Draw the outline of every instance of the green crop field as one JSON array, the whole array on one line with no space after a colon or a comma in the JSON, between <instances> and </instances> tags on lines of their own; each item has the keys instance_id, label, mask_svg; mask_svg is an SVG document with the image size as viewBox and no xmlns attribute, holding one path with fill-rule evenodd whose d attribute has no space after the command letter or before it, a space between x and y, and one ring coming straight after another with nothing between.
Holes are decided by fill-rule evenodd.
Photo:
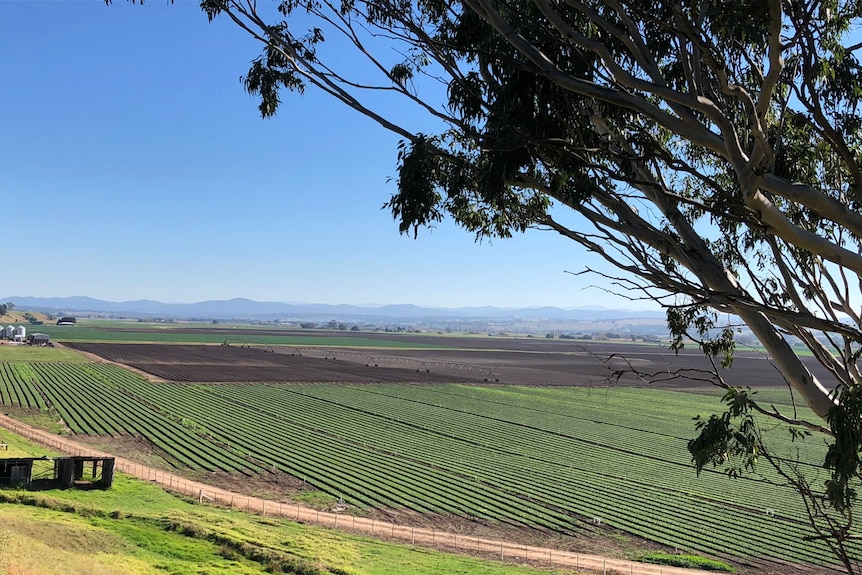
<instances>
[{"instance_id":1,"label":"green crop field","mask_svg":"<svg viewBox=\"0 0 862 575\"><path fill-rule=\"evenodd\" d=\"M116 329L108 329L98 326L78 325L80 326L39 326L39 331L48 335L55 341L65 341L110 342L114 343L131 342L184 343L220 344L226 341L233 344L283 345L288 346L328 346L394 348L426 348L430 349L440 347L432 344L400 341L396 338L390 339L375 339L358 336L342 337L327 335L297 335L293 333L279 333L273 329L272 333L238 334L212 333L201 330L190 329L164 328L136 331L132 328L120 330Z\"/></svg>"},{"instance_id":2,"label":"green crop field","mask_svg":"<svg viewBox=\"0 0 862 575\"><path fill-rule=\"evenodd\" d=\"M720 409L715 396L652 389L487 387L463 385L202 385L153 384L113 364L53 362L4 362L0 364L0 398L4 405L55 412L75 434L95 436L144 436L162 451L165 462L176 467L254 474L276 467L352 505L358 512L367 507L404 508L426 513L449 514L529 527L574 536L609 526L681 549L732 559L763 559L830 564L835 561L822 544L802 541L808 532L802 504L791 491L768 484L776 478L763 469L763 477L732 480L711 470L696 478L685 444L694 433L691 417ZM818 442L791 443L785 430L766 431L779 454L799 459L814 474L824 448Z\"/></svg>"}]
</instances>

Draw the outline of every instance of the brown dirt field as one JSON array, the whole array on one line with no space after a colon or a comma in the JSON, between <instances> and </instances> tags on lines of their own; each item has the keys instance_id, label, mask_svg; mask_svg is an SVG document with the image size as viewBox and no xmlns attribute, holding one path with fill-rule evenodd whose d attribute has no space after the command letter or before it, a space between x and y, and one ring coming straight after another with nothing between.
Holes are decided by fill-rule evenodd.
<instances>
[{"instance_id":1,"label":"brown dirt field","mask_svg":"<svg viewBox=\"0 0 862 575\"><path fill-rule=\"evenodd\" d=\"M628 345L619 343L534 339L466 338L423 336L402 336L406 338L452 344L448 349L306 348L262 346L220 346L185 344L145 344L67 343L69 347L127 366L158 379L177 382L378 383L392 382L433 384L446 382L594 386L616 385L685 388L708 385L712 379L704 373L711 366L699 351L682 349L677 355L661 345ZM765 355L753 352L737 351L732 369L719 369L722 376L729 384L771 387L784 385L783 379ZM830 378L813 358L806 361L811 370L826 382ZM376 335L392 338L392 334L357 334L352 337ZM503 349L465 347L500 345ZM346 345L351 337L344 335Z\"/></svg>"},{"instance_id":2,"label":"brown dirt field","mask_svg":"<svg viewBox=\"0 0 862 575\"><path fill-rule=\"evenodd\" d=\"M303 348L304 355L325 353L330 357L364 363L371 360L381 366L403 366L425 369L454 378L462 378L519 385L544 385L605 386L610 384L639 387L686 388L711 385L712 378L706 373L711 367L706 358L697 350L683 350L676 354L667 350L664 346L631 345L611 343L561 342L554 340L550 343L526 340L508 340L510 345L519 342L526 342L521 349L386 349L346 348L319 350ZM733 367L718 371L729 384L756 387L774 387L784 385L784 380L765 355L753 352L742 351L735 353ZM829 381L829 374L811 357L804 362L824 381Z\"/></svg>"},{"instance_id":3,"label":"brown dirt field","mask_svg":"<svg viewBox=\"0 0 862 575\"><path fill-rule=\"evenodd\" d=\"M393 382L416 383L438 383L458 381L475 381L479 378L457 377L415 369L384 367L336 359L331 354L320 357L274 352L265 347L164 344L118 344L69 342L65 346L95 355L108 361L123 364L165 380L175 382L232 382L353 383L380 383Z\"/></svg>"}]
</instances>

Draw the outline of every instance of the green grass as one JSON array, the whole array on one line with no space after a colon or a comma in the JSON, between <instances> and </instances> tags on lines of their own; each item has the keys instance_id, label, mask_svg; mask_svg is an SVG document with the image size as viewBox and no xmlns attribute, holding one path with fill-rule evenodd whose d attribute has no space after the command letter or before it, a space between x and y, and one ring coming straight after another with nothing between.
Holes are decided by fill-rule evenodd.
<instances>
[{"instance_id":1,"label":"green grass","mask_svg":"<svg viewBox=\"0 0 862 575\"><path fill-rule=\"evenodd\" d=\"M53 362L82 363L92 361L92 360L73 350L60 347L51 347L5 344L0 346L0 361L15 362L23 361L34 362L48 361Z\"/></svg>"}]
</instances>

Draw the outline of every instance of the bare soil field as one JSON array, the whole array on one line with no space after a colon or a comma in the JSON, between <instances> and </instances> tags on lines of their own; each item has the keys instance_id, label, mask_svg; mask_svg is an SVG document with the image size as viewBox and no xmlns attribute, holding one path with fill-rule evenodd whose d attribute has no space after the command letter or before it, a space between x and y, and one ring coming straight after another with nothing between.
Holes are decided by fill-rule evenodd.
<instances>
[{"instance_id":1,"label":"bare soil field","mask_svg":"<svg viewBox=\"0 0 862 575\"><path fill-rule=\"evenodd\" d=\"M160 344L66 343L68 347L93 354L110 361L124 364L162 379L175 382L372 383L396 382L429 384L446 382L592 386L615 385L688 388L711 384L706 371L712 366L698 350L669 351L664 344L648 345L535 338L490 338L363 333L327 332L327 336L344 337L344 347L315 347L231 345ZM749 351L736 351L732 368L719 371L730 384L756 387L784 386L783 380L766 355ZM441 349L349 348L350 337L374 338L437 345ZM276 330L226 330L199 328L195 332L272 333ZM814 373L828 380L821 366L813 358L807 362Z\"/></svg>"},{"instance_id":2,"label":"bare soil field","mask_svg":"<svg viewBox=\"0 0 862 575\"><path fill-rule=\"evenodd\" d=\"M69 342L65 346L101 357L112 362L124 364L162 379L175 382L204 382L227 383L251 382L342 383L380 383L395 382L418 383L437 383L459 381L475 381L476 378L458 377L403 367L382 367L335 359L331 356L315 357L286 353L276 353L263 347L168 344L116 344Z\"/></svg>"},{"instance_id":3,"label":"bare soil field","mask_svg":"<svg viewBox=\"0 0 862 575\"><path fill-rule=\"evenodd\" d=\"M379 365L405 365L429 370L433 373L446 373L454 376L479 372L483 381L525 385L563 385L586 386L621 385L641 387L688 388L711 384L712 378L705 372L713 367L698 350L682 350L678 355L663 346L632 345L608 343L571 343L549 345L544 349L532 343L520 350L418 349L409 350L387 349L373 356L367 349L329 350L340 359L350 359L352 354L358 362L370 357ZM729 384L755 387L773 387L785 385L784 379L765 355L753 352L735 352L732 368L718 370ZM830 375L812 358L804 361L809 369L824 381L830 381Z\"/></svg>"}]
</instances>

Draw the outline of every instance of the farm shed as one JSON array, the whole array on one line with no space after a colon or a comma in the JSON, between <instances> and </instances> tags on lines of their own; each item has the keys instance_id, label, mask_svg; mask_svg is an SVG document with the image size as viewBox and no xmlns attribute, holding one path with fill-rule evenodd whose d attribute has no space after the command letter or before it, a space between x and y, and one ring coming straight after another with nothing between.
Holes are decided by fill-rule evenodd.
<instances>
[{"instance_id":1,"label":"farm shed","mask_svg":"<svg viewBox=\"0 0 862 575\"><path fill-rule=\"evenodd\" d=\"M62 488L87 488L94 487L104 489L110 488L113 482L115 461L113 457L96 457L78 456L62 458L14 458L0 459L0 486L22 486L35 489ZM41 468L34 473L34 466Z\"/></svg>"},{"instance_id":2,"label":"farm shed","mask_svg":"<svg viewBox=\"0 0 862 575\"><path fill-rule=\"evenodd\" d=\"M76 318L74 317L62 317L58 320L56 325L76 325Z\"/></svg>"},{"instance_id":3,"label":"farm shed","mask_svg":"<svg viewBox=\"0 0 862 575\"><path fill-rule=\"evenodd\" d=\"M28 345L46 345L50 344L50 339L49 335L41 333L33 333L28 336Z\"/></svg>"}]
</instances>

